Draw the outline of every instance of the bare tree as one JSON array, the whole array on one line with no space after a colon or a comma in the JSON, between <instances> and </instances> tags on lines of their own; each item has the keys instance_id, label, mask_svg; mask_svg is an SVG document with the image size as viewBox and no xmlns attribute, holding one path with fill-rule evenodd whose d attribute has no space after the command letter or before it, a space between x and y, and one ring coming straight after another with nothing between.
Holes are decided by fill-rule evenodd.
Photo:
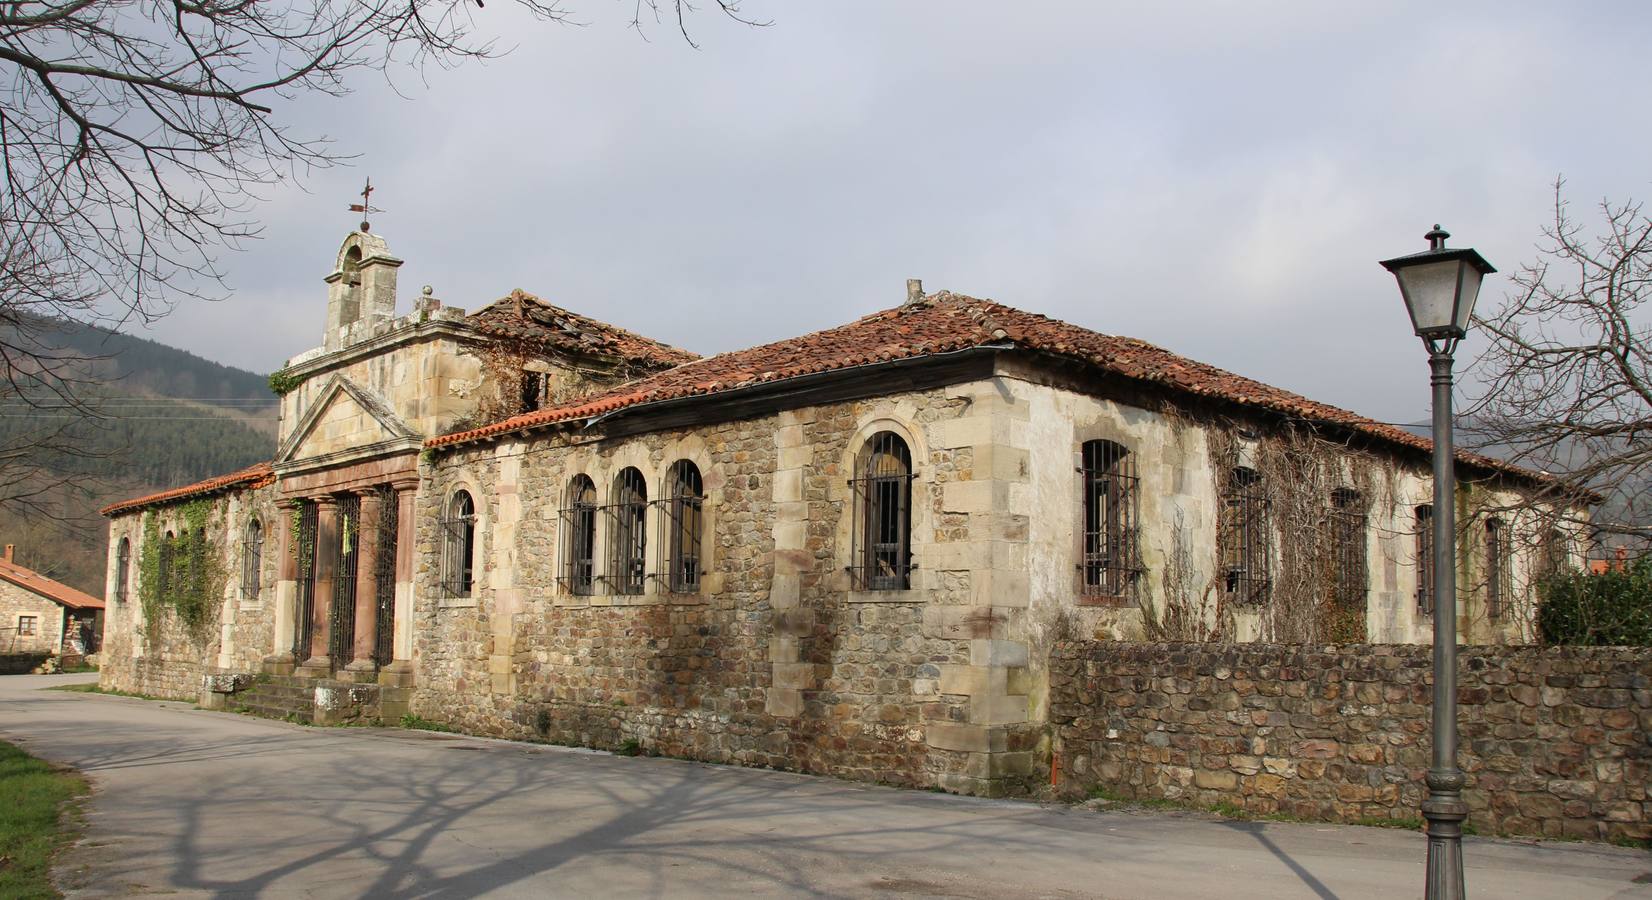
<instances>
[{"instance_id":1,"label":"bare tree","mask_svg":"<svg viewBox=\"0 0 1652 900\"><path fill-rule=\"evenodd\" d=\"M1493 343L1475 364L1485 391L1467 411L1475 444L1514 462L1551 473L1555 478L1543 499L1563 509L1601 500L1591 525L1608 542L1647 542L1652 534L1652 342L1652 222L1638 202L1601 202L1595 231L1574 220L1564 196L1564 181L1556 180L1553 220L1544 230L1537 260L1524 266L1512 278L1516 288L1495 311L1476 319Z\"/></svg>"},{"instance_id":2,"label":"bare tree","mask_svg":"<svg viewBox=\"0 0 1652 900\"><path fill-rule=\"evenodd\" d=\"M483 0L300 0L278 3L250 0L8 0L0 3L0 288L0 400L80 407L85 369L52 349L53 319L116 325L163 316L181 299L217 296L223 288L215 255L257 232L254 209L261 190L342 161L341 153L321 136L294 134L277 110L304 95L344 95L355 70L445 66L497 54L496 46L473 35ZM7 486L36 480L12 474L39 444L72 451L75 442L44 437L0 450L0 504L19 495ZM636 0L632 24L641 29L645 13L688 35L689 0ZM539 20L568 21L562 0L512 0ZM747 24L737 0L712 0L722 15Z\"/></svg>"}]
</instances>

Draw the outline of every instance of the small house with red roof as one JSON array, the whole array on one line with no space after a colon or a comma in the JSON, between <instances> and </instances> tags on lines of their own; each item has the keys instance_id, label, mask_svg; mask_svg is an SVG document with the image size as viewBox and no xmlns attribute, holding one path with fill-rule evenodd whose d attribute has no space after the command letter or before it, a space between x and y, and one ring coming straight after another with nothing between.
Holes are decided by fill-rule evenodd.
<instances>
[{"instance_id":1,"label":"small house with red roof","mask_svg":"<svg viewBox=\"0 0 1652 900\"><path fill-rule=\"evenodd\" d=\"M398 316L394 258L378 235L352 233L328 274L329 317L320 347L293 358L271 381L282 395L280 445L271 463L171 491L112 503L106 682L125 689L182 696L319 720L413 714L476 733L610 747L634 743L668 754L982 793L1022 791L1049 774L1048 649L1059 639L1427 643L1435 615L1452 614L1470 643L1522 643L1533 639L1532 574L1582 557L1574 512L1550 504L1544 475L1459 453L1460 598L1451 612L1433 605L1431 443L1410 432L1127 338L911 281L894 304L824 330L705 358L515 291L468 314L425 293Z\"/></svg>"},{"instance_id":2,"label":"small house with red roof","mask_svg":"<svg viewBox=\"0 0 1652 900\"><path fill-rule=\"evenodd\" d=\"M14 545L6 544L0 559L0 653L47 654L61 658L85 656L97 652L103 624L104 601L34 571L20 564L16 558Z\"/></svg>"}]
</instances>

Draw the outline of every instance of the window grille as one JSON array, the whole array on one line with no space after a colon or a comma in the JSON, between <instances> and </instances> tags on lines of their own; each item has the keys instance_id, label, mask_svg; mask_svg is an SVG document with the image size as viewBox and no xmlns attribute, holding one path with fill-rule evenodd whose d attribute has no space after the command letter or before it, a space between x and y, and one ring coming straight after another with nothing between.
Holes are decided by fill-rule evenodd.
<instances>
[{"instance_id":1,"label":"window grille","mask_svg":"<svg viewBox=\"0 0 1652 900\"><path fill-rule=\"evenodd\" d=\"M186 573L188 580L188 589L199 590L203 583L205 564L205 527L190 530L186 530L183 534Z\"/></svg>"},{"instance_id":2,"label":"window grille","mask_svg":"<svg viewBox=\"0 0 1652 900\"><path fill-rule=\"evenodd\" d=\"M467 491L460 490L453 495L439 524L442 538L442 588L447 597L469 597L473 586L473 565L475 542L475 508L473 499Z\"/></svg>"},{"instance_id":3,"label":"window grille","mask_svg":"<svg viewBox=\"0 0 1652 900\"><path fill-rule=\"evenodd\" d=\"M336 533L336 553L337 567L333 583L333 597L330 609L329 656L336 664L353 660L354 650L357 575L359 558L360 496L348 493L339 500Z\"/></svg>"},{"instance_id":4,"label":"window grille","mask_svg":"<svg viewBox=\"0 0 1652 900\"><path fill-rule=\"evenodd\" d=\"M1558 529L1551 528L1545 532L1540 548L1540 575L1545 577L1557 574L1570 568L1571 562L1568 542L1563 532Z\"/></svg>"},{"instance_id":5,"label":"window grille","mask_svg":"<svg viewBox=\"0 0 1652 900\"><path fill-rule=\"evenodd\" d=\"M1487 616L1493 619L1500 618L1508 599L1509 589L1509 563L1510 553L1508 529L1501 520L1492 518L1486 524L1487 576Z\"/></svg>"},{"instance_id":6,"label":"window grille","mask_svg":"<svg viewBox=\"0 0 1652 900\"><path fill-rule=\"evenodd\" d=\"M666 578L668 591L678 593L692 593L698 591L702 572L702 547L704 494L701 473L695 464L688 460L679 460L669 471L667 479L667 497L661 502L663 514L660 518L663 546L667 549Z\"/></svg>"},{"instance_id":7,"label":"window grille","mask_svg":"<svg viewBox=\"0 0 1652 900\"><path fill-rule=\"evenodd\" d=\"M317 518L317 505L311 501L301 501L299 505L297 533L292 551L296 554L297 595L294 607L294 639L293 652L296 659L300 661L309 658L313 631Z\"/></svg>"},{"instance_id":8,"label":"window grille","mask_svg":"<svg viewBox=\"0 0 1652 900\"><path fill-rule=\"evenodd\" d=\"M635 467L627 467L616 476L611 496L613 502L605 508L608 519L608 560L607 579L613 594L642 594L645 580L646 558L646 529L647 489L642 474Z\"/></svg>"},{"instance_id":9,"label":"window grille","mask_svg":"<svg viewBox=\"0 0 1652 900\"><path fill-rule=\"evenodd\" d=\"M381 492L375 577L376 626L373 659L380 667L388 665L393 661L393 638L399 518L398 498L394 489L384 488Z\"/></svg>"},{"instance_id":10,"label":"window grille","mask_svg":"<svg viewBox=\"0 0 1652 900\"><path fill-rule=\"evenodd\" d=\"M260 522L256 517L248 521L243 545L241 589L243 599L254 600L259 598L261 589L261 575L263 540L263 530Z\"/></svg>"},{"instance_id":11,"label":"window grille","mask_svg":"<svg viewBox=\"0 0 1652 900\"><path fill-rule=\"evenodd\" d=\"M1139 573L1138 529L1139 479L1136 473L1135 458L1125 447L1112 441L1095 440L1083 443L1080 469L1083 494L1082 569L1082 593L1087 596L1127 597L1132 593Z\"/></svg>"},{"instance_id":12,"label":"window grille","mask_svg":"<svg viewBox=\"0 0 1652 900\"><path fill-rule=\"evenodd\" d=\"M1261 477L1254 469L1237 467L1230 471L1222 508L1224 516L1222 531L1222 568L1226 592L1236 602L1254 604L1266 602L1271 584L1270 569L1271 547L1269 513L1270 508Z\"/></svg>"},{"instance_id":13,"label":"window grille","mask_svg":"<svg viewBox=\"0 0 1652 900\"><path fill-rule=\"evenodd\" d=\"M913 473L910 452L901 436L886 431L873 435L857 459L855 476L849 483L853 493L852 564L848 567L857 588L863 590L903 590L909 588L911 570L915 567L911 559L910 540L910 519Z\"/></svg>"},{"instance_id":14,"label":"window grille","mask_svg":"<svg viewBox=\"0 0 1652 900\"><path fill-rule=\"evenodd\" d=\"M1435 607L1434 582L1436 569L1434 557L1434 532L1433 509L1432 505L1420 505L1415 508L1416 526L1415 538L1418 580L1417 594L1418 608L1425 615L1433 615Z\"/></svg>"},{"instance_id":15,"label":"window grille","mask_svg":"<svg viewBox=\"0 0 1652 900\"><path fill-rule=\"evenodd\" d=\"M567 504L559 513L565 538L562 581L564 589L575 595L589 595L594 591L595 573L594 558L596 526L597 496L594 483L587 475L579 474L571 481L567 493Z\"/></svg>"},{"instance_id":16,"label":"window grille","mask_svg":"<svg viewBox=\"0 0 1652 900\"><path fill-rule=\"evenodd\" d=\"M128 597L128 582L130 566L130 542L128 538L122 537L117 547L115 586L115 598L117 603L124 603Z\"/></svg>"},{"instance_id":17,"label":"window grille","mask_svg":"<svg viewBox=\"0 0 1652 900\"><path fill-rule=\"evenodd\" d=\"M1364 611L1368 587L1366 541L1367 518L1362 497L1359 492L1349 489L1338 489L1332 493L1330 506L1327 511L1328 547L1330 554L1330 578L1331 602L1350 610Z\"/></svg>"}]
</instances>

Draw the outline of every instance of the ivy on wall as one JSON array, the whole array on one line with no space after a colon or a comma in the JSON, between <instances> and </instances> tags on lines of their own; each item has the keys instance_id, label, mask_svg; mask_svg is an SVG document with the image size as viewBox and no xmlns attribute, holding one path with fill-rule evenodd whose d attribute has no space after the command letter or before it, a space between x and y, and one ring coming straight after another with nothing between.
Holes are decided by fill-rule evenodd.
<instances>
[{"instance_id":1,"label":"ivy on wall","mask_svg":"<svg viewBox=\"0 0 1652 900\"><path fill-rule=\"evenodd\" d=\"M153 510L144 513L140 546L138 595L150 639L155 639L163 622L169 616L177 621L191 639L201 643L210 638L221 603L228 575L223 559L221 542L215 538L215 531L208 527L213 517L213 504L206 500L196 500L181 506L176 514L180 526L170 541L163 535L159 517Z\"/></svg>"}]
</instances>

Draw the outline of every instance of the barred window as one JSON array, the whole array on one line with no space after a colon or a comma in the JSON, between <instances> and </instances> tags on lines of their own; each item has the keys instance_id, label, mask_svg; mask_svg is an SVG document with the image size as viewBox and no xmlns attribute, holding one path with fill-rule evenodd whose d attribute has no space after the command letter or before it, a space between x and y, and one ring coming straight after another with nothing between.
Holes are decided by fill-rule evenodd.
<instances>
[{"instance_id":1,"label":"barred window","mask_svg":"<svg viewBox=\"0 0 1652 900\"><path fill-rule=\"evenodd\" d=\"M1368 588L1366 534L1367 520L1363 498L1359 492L1351 489L1338 489L1332 493L1330 506L1327 512L1328 548L1330 555L1329 584L1332 602L1351 610L1364 610Z\"/></svg>"},{"instance_id":2,"label":"barred window","mask_svg":"<svg viewBox=\"0 0 1652 900\"><path fill-rule=\"evenodd\" d=\"M702 542L704 494L701 473L694 463L685 459L674 463L667 476L667 492L661 524L666 533L664 543L667 550L667 578L668 590L679 593L690 593L698 591L702 572Z\"/></svg>"},{"instance_id":3,"label":"barred window","mask_svg":"<svg viewBox=\"0 0 1652 900\"><path fill-rule=\"evenodd\" d=\"M1435 607L1434 583L1436 570L1434 556L1434 526L1432 505L1420 505L1415 508L1415 536L1417 579L1417 599L1419 611L1426 615L1433 614Z\"/></svg>"},{"instance_id":4,"label":"barred window","mask_svg":"<svg viewBox=\"0 0 1652 900\"><path fill-rule=\"evenodd\" d=\"M116 603L125 602L128 597L128 582L130 566L130 539L122 536L117 546L115 582L114 591Z\"/></svg>"},{"instance_id":5,"label":"barred window","mask_svg":"<svg viewBox=\"0 0 1652 900\"><path fill-rule=\"evenodd\" d=\"M473 561L475 542L475 508L473 499L467 491L459 490L451 497L440 523L442 546L441 581L444 593L450 597L470 597L473 585Z\"/></svg>"},{"instance_id":6,"label":"barred window","mask_svg":"<svg viewBox=\"0 0 1652 900\"><path fill-rule=\"evenodd\" d=\"M1230 471L1222 505L1223 519L1221 534L1222 568L1226 592L1237 602L1254 604L1266 602L1271 582L1270 573L1271 543L1269 517L1269 501L1265 493L1262 477L1254 470L1246 467L1236 467Z\"/></svg>"},{"instance_id":7,"label":"barred window","mask_svg":"<svg viewBox=\"0 0 1652 900\"><path fill-rule=\"evenodd\" d=\"M1564 533L1555 527L1546 531L1540 545L1539 575L1546 577L1562 572L1570 568L1571 560L1569 543Z\"/></svg>"},{"instance_id":8,"label":"barred window","mask_svg":"<svg viewBox=\"0 0 1652 900\"><path fill-rule=\"evenodd\" d=\"M592 594L595 578L594 555L595 545L597 497L594 481L581 473L572 479L567 490L566 504L560 515L565 536L562 583L565 589L572 594L587 595Z\"/></svg>"},{"instance_id":9,"label":"barred window","mask_svg":"<svg viewBox=\"0 0 1652 900\"><path fill-rule=\"evenodd\" d=\"M1126 597L1132 592L1139 572L1138 531L1139 480L1136 473L1135 458L1125 447L1112 441L1096 440L1083 443L1081 472L1083 496L1082 593L1089 596Z\"/></svg>"},{"instance_id":10,"label":"barred window","mask_svg":"<svg viewBox=\"0 0 1652 900\"><path fill-rule=\"evenodd\" d=\"M260 596L263 541L264 537L261 522L255 517L248 521L243 545L241 591L244 599L256 599Z\"/></svg>"},{"instance_id":11,"label":"barred window","mask_svg":"<svg viewBox=\"0 0 1652 900\"><path fill-rule=\"evenodd\" d=\"M614 594L642 594L646 573L646 531L647 487L641 472L634 467L626 467L615 478L611 495L612 503L607 507L609 531L608 564L608 579Z\"/></svg>"},{"instance_id":12,"label":"barred window","mask_svg":"<svg viewBox=\"0 0 1652 900\"><path fill-rule=\"evenodd\" d=\"M910 587L911 557L910 520L913 471L910 452L905 441L896 433L885 431L872 435L857 458L855 476L851 479L853 516L857 519L852 526L852 563L849 567L856 588L862 590L904 590Z\"/></svg>"},{"instance_id":13,"label":"barred window","mask_svg":"<svg viewBox=\"0 0 1652 900\"><path fill-rule=\"evenodd\" d=\"M1500 519L1493 518L1486 521L1487 593L1487 614L1489 618L1496 619L1501 617L1509 597L1509 573L1510 543L1508 529Z\"/></svg>"}]
</instances>

